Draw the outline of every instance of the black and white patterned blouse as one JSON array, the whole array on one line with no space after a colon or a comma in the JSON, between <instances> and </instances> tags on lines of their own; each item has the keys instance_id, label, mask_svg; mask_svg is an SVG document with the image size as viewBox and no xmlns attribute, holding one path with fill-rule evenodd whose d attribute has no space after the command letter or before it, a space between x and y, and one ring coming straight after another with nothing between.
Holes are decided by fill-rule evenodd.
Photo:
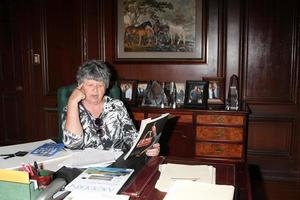
<instances>
[{"instance_id":1,"label":"black and white patterned blouse","mask_svg":"<svg viewBox=\"0 0 300 200\"><path fill-rule=\"evenodd\" d=\"M117 99L113 99L107 96L104 96L104 109L99 118L94 118L89 111L88 112L80 102L79 107L79 115L82 127L83 127L83 135L76 134L64 129L66 121L67 106L65 108L63 114L63 120L62 124L63 130L63 141L66 147L73 149L82 149L90 147L92 148L109 149L113 148L117 149L121 149L125 151L129 150L138 134L134 125L122 101Z\"/></svg>"}]
</instances>

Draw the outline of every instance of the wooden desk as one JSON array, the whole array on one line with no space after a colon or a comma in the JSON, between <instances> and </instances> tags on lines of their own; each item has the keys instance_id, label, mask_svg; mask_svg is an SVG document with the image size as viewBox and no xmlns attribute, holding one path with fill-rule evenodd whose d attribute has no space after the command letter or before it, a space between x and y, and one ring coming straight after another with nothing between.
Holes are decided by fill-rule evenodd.
<instances>
[{"instance_id":1,"label":"wooden desk","mask_svg":"<svg viewBox=\"0 0 300 200\"><path fill-rule=\"evenodd\" d=\"M229 163L212 161L212 162L196 159L176 157L155 157L150 159L144 167L140 170L137 173L130 181L122 190L121 193L125 194L130 195L132 200L140 199L147 200L156 200L163 199L166 193L161 192L155 189L155 184L158 179L160 174L158 170L159 164L164 163L169 163L188 164L193 165L197 164L210 165L214 166L216 169L216 183L221 184L234 185L236 189L235 194L235 199L244 200L252 200L250 181L248 173L248 169L246 164L238 163Z\"/></svg>"},{"instance_id":2,"label":"wooden desk","mask_svg":"<svg viewBox=\"0 0 300 200\"><path fill-rule=\"evenodd\" d=\"M181 108L171 109L173 108L163 108L165 109L148 107L130 107L130 111L133 115L133 118L138 125L141 120L149 117L153 118L165 113L169 113L172 117L166 124L162 135L159 142L161 145L161 155L187 157L185 156L196 157L210 161L215 160L219 160L235 162L246 162L246 155L247 123L248 113L246 110L234 111L229 111L222 109L211 109L205 110Z\"/></svg>"}]
</instances>

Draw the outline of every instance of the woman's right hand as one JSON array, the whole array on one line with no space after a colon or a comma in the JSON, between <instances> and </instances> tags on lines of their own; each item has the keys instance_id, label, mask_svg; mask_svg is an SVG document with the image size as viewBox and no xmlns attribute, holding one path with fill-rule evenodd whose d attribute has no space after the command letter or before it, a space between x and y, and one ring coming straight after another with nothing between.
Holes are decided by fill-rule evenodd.
<instances>
[{"instance_id":1,"label":"woman's right hand","mask_svg":"<svg viewBox=\"0 0 300 200\"><path fill-rule=\"evenodd\" d=\"M83 91L82 90L83 83L80 85L76 88L75 88L69 98L68 103L69 104L76 104L76 105L82 100L85 98L85 95Z\"/></svg>"}]
</instances>

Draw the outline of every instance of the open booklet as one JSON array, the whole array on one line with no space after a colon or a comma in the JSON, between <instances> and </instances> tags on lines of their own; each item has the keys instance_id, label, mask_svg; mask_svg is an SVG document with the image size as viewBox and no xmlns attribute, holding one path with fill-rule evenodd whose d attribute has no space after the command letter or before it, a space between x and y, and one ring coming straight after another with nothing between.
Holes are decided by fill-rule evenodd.
<instances>
[{"instance_id":1,"label":"open booklet","mask_svg":"<svg viewBox=\"0 0 300 200\"><path fill-rule=\"evenodd\" d=\"M149 118L142 120L141 123L140 127L139 134L131 148L126 154L124 157L125 161L128 157L133 156L141 156L150 148L156 143L158 142L162 133L162 131L165 125L169 115L169 113L165 113L160 116L153 119ZM156 131L153 130L156 129Z\"/></svg>"},{"instance_id":2,"label":"open booklet","mask_svg":"<svg viewBox=\"0 0 300 200\"><path fill-rule=\"evenodd\" d=\"M117 194L118 192L129 178L132 174L134 171L134 169L119 168L101 167L89 167L78 176L65 187L65 190L70 191L77 191L96 192L100 192L110 194Z\"/></svg>"}]
</instances>

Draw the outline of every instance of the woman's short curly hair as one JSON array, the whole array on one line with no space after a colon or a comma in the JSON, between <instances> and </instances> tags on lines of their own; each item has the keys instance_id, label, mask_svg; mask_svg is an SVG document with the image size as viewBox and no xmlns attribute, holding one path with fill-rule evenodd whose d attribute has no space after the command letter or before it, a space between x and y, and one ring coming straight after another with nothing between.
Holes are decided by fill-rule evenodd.
<instances>
[{"instance_id":1,"label":"woman's short curly hair","mask_svg":"<svg viewBox=\"0 0 300 200\"><path fill-rule=\"evenodd\" d=\"M88 80L103 81L107 89L109 86L110 78L111 74L109 69L107 65L103 62L98 60L89 60L81 65L78 70L77 73L76 77L78 85L82 84L84 80Z\"/></svg>"}]
</instances>

